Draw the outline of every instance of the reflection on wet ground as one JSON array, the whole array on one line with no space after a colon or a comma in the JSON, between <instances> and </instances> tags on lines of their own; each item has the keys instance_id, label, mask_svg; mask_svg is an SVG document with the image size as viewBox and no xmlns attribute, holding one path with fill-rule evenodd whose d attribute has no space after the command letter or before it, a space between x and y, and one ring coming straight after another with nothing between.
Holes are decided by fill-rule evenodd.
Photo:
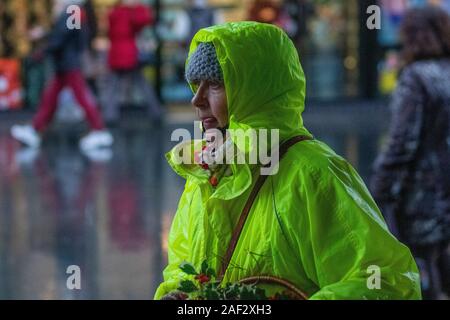
<instances>
[{"instance_id":1,"label":"reflection on wet ground","mask_svg":"<svg viewBox=\"0 0 450 320\"><path fill-rule=\"evenodd\" d=\"M193 125L188 122L178 123L174 121L170 124L157 128L137 119L112 129L116 142L111 154L101 153L91 159L80 153L77 145L81 130L60 129L51 131L46 135L44 144L38 152L24 149L8 135L9 126L0 121L0 299L151 299L162 276L161 271L166 262L165 239L183 187L183 180L172 172L164 159L164 154L175 142L170 142L170 134L175 128L184 127L193 132ZM317 111L306 115L305 120L314 134L352 162L366 180L370 173L370 166L376 154L381 129L374 125L373 114L350 113L335 115ZM81 271L81 290L69 290L66 285L69 275L66 271L69 265L78 265Z\"/></svg>"}]
</instances>

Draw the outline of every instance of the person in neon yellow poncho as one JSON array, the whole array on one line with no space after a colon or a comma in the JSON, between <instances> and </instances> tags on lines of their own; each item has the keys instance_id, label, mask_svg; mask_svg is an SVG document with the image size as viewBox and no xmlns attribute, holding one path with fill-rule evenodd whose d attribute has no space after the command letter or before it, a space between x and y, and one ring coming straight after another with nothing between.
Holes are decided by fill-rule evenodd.
<instances>
[{"instance_id":1,"label":"person in neon yellow poncho","mask_svg":"<svg viewBox=\"0 0 450 320\"><path fill-rule=\"evenodd\" d=\"M418 269L409 250L390 233L380 212L362 180L352 166L319 140L311 139L294 144L281 160L276 174L268 176L255 199L221 283L236 282L244 278L263 275L284 279L303 291L309 299L421 299ZM200 29L192 41L186 67L188 80L195 95L192 101L206 130L217 128L221 130L250 129L278 129L280 143L298 135L312 137L303 124L301 115L304 109L305 79L295 47L285 33L275 26L253 22L236 22ZM155 300L175 293L184 275L178 266L184 261L190 262L198 269L204 260L214 269L219 271L241 212L260 173L253 164L224 164L211 169L206 166L185 164L178 161L179 144L166 155L169 163L177 173L187 180L170 231L168 249L168 264L163 273L164 279L156 291ZM380 285L376 288L369 288L367 280L371 266L379 267ZM210 63L214 57L218 65L204 69L199 63ZM268 285L265 290L278 291L277 286ZM195 145L198 141L191 140L188 144ZM223 172L216 177L215 172Z\"/></svg>"}]
</instances>

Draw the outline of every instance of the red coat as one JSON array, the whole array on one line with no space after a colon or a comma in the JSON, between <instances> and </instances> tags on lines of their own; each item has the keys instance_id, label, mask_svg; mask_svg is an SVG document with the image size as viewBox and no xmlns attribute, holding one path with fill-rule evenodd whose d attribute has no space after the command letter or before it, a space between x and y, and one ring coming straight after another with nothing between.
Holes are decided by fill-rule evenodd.
<instances>
[{"instance_id":1,"label":"red coat","mask_svg":"<svg viewBox=\"0 0 450 320\"><path fill-rule=\"evenodd\" d=\"M142 5L130 6L122 5L118 5L113 8L109 15L109 30L108 34L110 41L110 48L108 58L109 67L113 70L129 70L135 68L138 63L138 50L136 44L136 36L145 26L153 23L153 15L151 10L148 6Z\"/></svg>"}]
</instances>

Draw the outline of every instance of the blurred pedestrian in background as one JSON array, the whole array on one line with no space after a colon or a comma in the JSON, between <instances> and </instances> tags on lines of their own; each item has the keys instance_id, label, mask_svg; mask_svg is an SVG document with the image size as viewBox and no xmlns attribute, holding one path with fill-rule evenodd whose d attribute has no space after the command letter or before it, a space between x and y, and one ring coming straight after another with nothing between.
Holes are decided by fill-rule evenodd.
<instances>
[{"instance_id":1,"label":"blurred pedestrian in background","mask_svg":"<svg viewBox=\"0 0 450 320\"><path fill-rule=\"evenodd\" d=\"M404 66L391 104L392 118L387 146L377 159L371 186L374 195L394 233L410 247L417 260L421 273L424 298L433 299L440 299L449 294L449 278L450 274L449 253L450 225L450 36L450 18L443 10L432 6L410 10L404 18L401 28L402 53Z\"/></svg>"},{"instance_id":2,"label":"blurred pedestrian in background","mask_svg":"<svg viewBox=\"0 0 450 320\"><path fill-rule=\"evenodd\" d=\"M136 38L140 31L146 26L151 25L154 21L153 16L153 12L150 7L139 3L139 0L119 0L112 10L109 15L109 28L108 35L110 42L110 48L108 56L108 63L111 71L109 84L105 90L103 99L105 119L108 123L113 123L118 121L120 117L120 109L123 96L132 90L125 90L128 84L130 89L134 88L138 89L144 100L150 116L155 120L159 120L162 112L159 101L153 89L143 76L139 63L139 53L136 42Z\"/></svg>"},{"instance_id":3,"label":"blurred pedestrian in background","mask_svg":"<svg viewBox=\"0 0 450 320\"><path fill-rule=\"evenodd\" d=\"M38 105L41 93L45 85L47 79L49 64L46 60L37 61L33 59L33 55L24 56L22 63L24 82L23 91L25 95L25 105L27 106L34 107ZM33 17L30 28L27 31L27 37L30 43L30 48L32 52L39 51L45 44L46 26L42 22L37 20Z\"/></svg>"},{"instance_id":4,"label":"blurred pedestrian in background","mask_svg":"<svg viewBox=\"0 0 450 320\"><path fill-rule=\"evenodd\" d=\"M68 28L67 23L70 16L66 11L69 5L84 5L84 0L56 0L54 4L54 17L55 21L52 30L48 36L46 46L41 50L33 55L35 60L40 60L47 55L51 56L53 60L55 75L46 86L31 125L16 125L12 127L11 134L18 140L31 147L38 147L42 141L40 135L47 127L53 118L57 108L58 97L63 88L67 86L71 88L77 101L84 111L92 131L80 140L80 148L85 151L111 145L113 141L112 135L105 129L102 118L84 79L81 70L81 61L82 53L86 49L89 36L87 17L84 8L80 7L81 28Z\"/></svg>"},{"instance_id":5,"label":"blurred pedestrian in background","mask_svg":"<svg viewBox=\"0 0 450 320\"><path fill-rule=\"evenodd\" d=\"M97 79L100 72L99 59L95 44L96 39L98 34L98 20L96 16L93 0L86 0L84 4L85 14L86 12L87 28L87 47L84 52L82 62L83 70L83 74L85 77L91 91L97 96L99 92L97 84Z\"/></svg>"},{"instance_id":6,"label":"blurred pedestrian in background","mask_svg":"<svg viewBox=\"0 0 450 320\"><path fill-rule=\"evenodd\" d=\"M215 20L214 9L209 6L207 0L191 0L190 2L191 6L187 10L190 20L190 28L189 35L186 42L186 46L189 48L190 43L196 32L201 29L215 24Z\"/></svg>"}]
</instances>

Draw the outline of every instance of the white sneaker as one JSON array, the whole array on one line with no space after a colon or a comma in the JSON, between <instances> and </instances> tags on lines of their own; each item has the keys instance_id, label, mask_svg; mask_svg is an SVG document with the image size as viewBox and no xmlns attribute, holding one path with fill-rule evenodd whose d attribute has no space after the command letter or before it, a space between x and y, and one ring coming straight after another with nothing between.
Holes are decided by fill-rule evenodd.
<instances>
[{"instance_id":1,"label":"white sneaker","mask_svg":"<svg viewBox=\"0 0 450 320\"><path fill-rule=\"evenodd\" d=\"M26 148L22 148L17 151L15 155L15 159L16 163L20 165L27 166L32 165L35 160L39 154L39 148L36 148L28 147Z\"/></svg>"},{"instance_id":2,"label":"white sneaker","mask_svg":"<svg viewBox=\"0 0 450 320\"><path fill-rule=\"evenodd\" d=\"M82 152L90 161L98 163L104 163L108 162L112 159L113 153L111 149L112 148L96 148L94 149L89 149L87 150L81 149Z\"/></svg>"},{"instance_id":3,"label":"white sneaker","mask_svg":"<svg viewBox=\"0 0 450 320\"><path fill-rule=\"evenodd\" d=\"M114 141L113 136L106 130L95 130L97 131L92 131L87 135L80 140L80 147L83 151L87 151L98 148L104 147L108 147L112 145Z\"/></svg>"},{"instance_id":4,"label":"white sneaker","mask_svg":"<svg viewBox=\"0 0 450 320\"><path fill-rule=\"evenodd\" d=\"M11 135L16 139L24 144L33 148L38 148L40 145L41 141L41 137L40 137L38 132L30 125L14 125L11 129Z\"/></svg>"}]
</instances>

